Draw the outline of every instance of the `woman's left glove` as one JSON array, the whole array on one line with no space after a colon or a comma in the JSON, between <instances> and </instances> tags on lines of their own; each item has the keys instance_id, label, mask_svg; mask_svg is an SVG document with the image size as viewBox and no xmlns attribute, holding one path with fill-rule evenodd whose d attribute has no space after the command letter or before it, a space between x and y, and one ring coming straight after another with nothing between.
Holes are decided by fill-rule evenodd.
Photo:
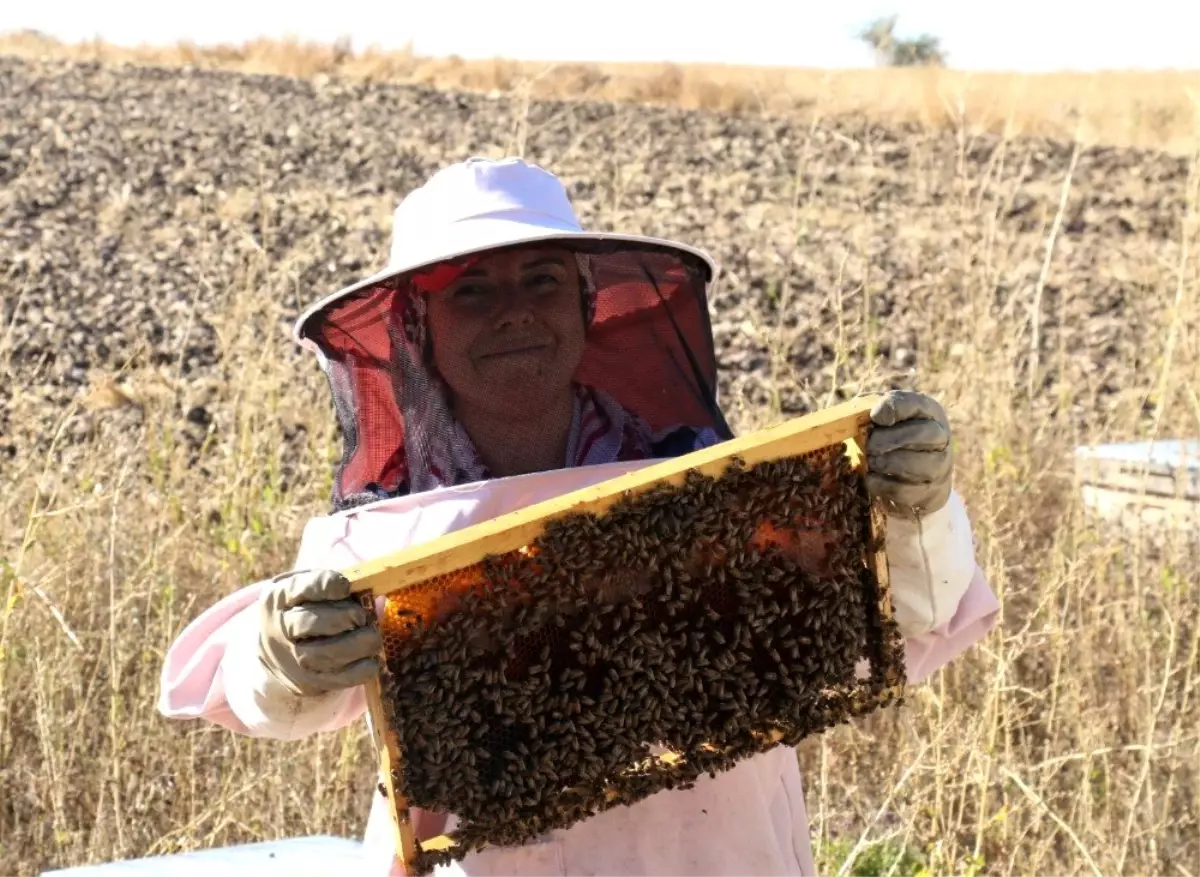
<instances>
[{"instance_id":1,"label":"woman's left glove","mask_svg":"<svg viewBox=\"0 0 1200 877\"><path fill-rule=\"evenodd\" d=\"M941 405L930 396L910 391L889 391L870 412L872 424L867 443L867 487L871 496L883 499L889 513L908 518L916 518L941 509L948 501L952 485L953 453L949 421Z\"/></svg>"}]
</instances>

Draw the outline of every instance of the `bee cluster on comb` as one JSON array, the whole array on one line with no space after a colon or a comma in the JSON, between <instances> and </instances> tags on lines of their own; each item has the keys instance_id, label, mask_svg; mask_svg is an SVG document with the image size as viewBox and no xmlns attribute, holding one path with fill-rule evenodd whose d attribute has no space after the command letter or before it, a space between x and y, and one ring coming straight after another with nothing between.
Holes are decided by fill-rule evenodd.
<instances>
[{"instance_id":1,"label":"bee cluster on comb","mask_svg":"<svg viewBox=\"0 0 1200 877\"><path fill-rule=\"evenodd\" d=\"M488 845L515 845L657 792L685 788L774 746L790 744L898 700L904 681L903 643L890 611L881 541L882 513L869 502L861 472L840 444L747 466L737 459L716 477L690 469L680 483L662 484L620 499L600 514L576 511L556 517L527 546L388 594L381 622L387 662L379 686L382 715L399 759L390 768L395 804L457 815L458 825L442 846L415 846L407 864L421 874Z\"/></svg>"}]
</instances>

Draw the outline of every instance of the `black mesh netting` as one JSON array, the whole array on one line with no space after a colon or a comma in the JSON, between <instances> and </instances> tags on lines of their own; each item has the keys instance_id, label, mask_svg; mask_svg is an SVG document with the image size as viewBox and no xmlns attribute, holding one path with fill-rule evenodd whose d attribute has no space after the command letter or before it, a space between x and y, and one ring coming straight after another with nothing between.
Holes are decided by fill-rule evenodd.
<instances>
[{"instance_id":1,"label":"black mesh netting","mask_svg":"<svg viewBox=\"0 0 1200 877\"><path fill-rule=\"evenodd\" d=\"M343 508L382 498L494 476L487 450L518 461L532 449L504 446L507 425L512 425L512 442L529 443L529 430L518 425L546 414L549 422L567 424L541 409L564 404L563 388L570 386L570 426L560 458L537 469L676 455L732 437L715 399L716 365L707 306L708 266L695 256L663 247L612 241L555 241L495 251L395 277L334 303L307 323L304 334L320 349L344 439L344 451L334 482L334 508ZM490 447L477 446L467 435L486 434ZM564 296L576 304L569 320L563 309ZM481 412L474 429L469 429L472 411Z\"/></svg>"}]
</instances>

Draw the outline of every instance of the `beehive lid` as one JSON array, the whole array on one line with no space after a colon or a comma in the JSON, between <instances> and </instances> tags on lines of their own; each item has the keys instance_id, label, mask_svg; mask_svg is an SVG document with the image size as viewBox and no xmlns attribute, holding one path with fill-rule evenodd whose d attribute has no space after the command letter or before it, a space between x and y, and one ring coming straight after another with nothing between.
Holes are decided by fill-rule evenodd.
<instances>
[{"instance_id":1,"label":"beehive lid","mask_svg":"<svg viewBox=\"0 0 1200 877\"><path fill-rule=\"evenodd\" d=\"M339 877L344 874L354 874L364 863L361 843L350 839L331 836L311 836L197 851L180 854L121 861L42 872L41 877L125 877L129 875L154 875L158 877L211 877L216 874L225 877Z\"/></svg>"},{"instance_id":2,"label":"beehive lid","mask_svg":"<svg viewBox=\"0 0 1200 877\"><path fill-rule=\"evenodd\" d=\"M1076 469L1083 484L1095 488L1194 501L1200 500L1200 439L1172 439L1168 440L1082 446L1076 449Z\"/></svg>"}]
</instances>

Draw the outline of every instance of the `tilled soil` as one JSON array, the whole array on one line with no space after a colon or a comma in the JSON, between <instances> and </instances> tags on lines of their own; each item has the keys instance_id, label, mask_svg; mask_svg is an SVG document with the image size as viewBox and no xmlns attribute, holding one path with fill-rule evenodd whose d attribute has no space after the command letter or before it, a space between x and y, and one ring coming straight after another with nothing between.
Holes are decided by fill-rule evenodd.
<instances>
[{"instance_id":1,"label":"tilled soil","mask_svg":"<svg viewBox=\"0 0 1200 877\"><path fill-rule=\"evenodd\" d=\"M9 371L0 394L0 462L43 450L70 404L118 369L159 371L175 380L178 429L193 439L221 425L225 398L210 386L225 371L218 328L247 290L279 300L276 327L282 335L303 305L385 263L392 207L437 168L470 155L520 152L562 176L585 225L678 238L711 250L725 272L712 302L725 405L737 411L803 412L857 388L857 378L899 386L981 344L995 344L996 366L1024 376L1034 335L1039 339L1037 384L1047 391L1067 381L1082 421L1100 415L1130 382L1160 311L1178 254L1188 181L1188 161L1153 153L1090 147L1073 158L1072 144L880 128L863 119L798 120L737 118L676 109L494 98L409 86L67 63L34 63L4 57L0 61L0 361ZM95 415L84 408L65 422L60 448L88 434ZM1038 284L1067 173L1072 174L1050 270ZM297 374L316 367L295 349Z\"/></svg>"}]
</instances>

